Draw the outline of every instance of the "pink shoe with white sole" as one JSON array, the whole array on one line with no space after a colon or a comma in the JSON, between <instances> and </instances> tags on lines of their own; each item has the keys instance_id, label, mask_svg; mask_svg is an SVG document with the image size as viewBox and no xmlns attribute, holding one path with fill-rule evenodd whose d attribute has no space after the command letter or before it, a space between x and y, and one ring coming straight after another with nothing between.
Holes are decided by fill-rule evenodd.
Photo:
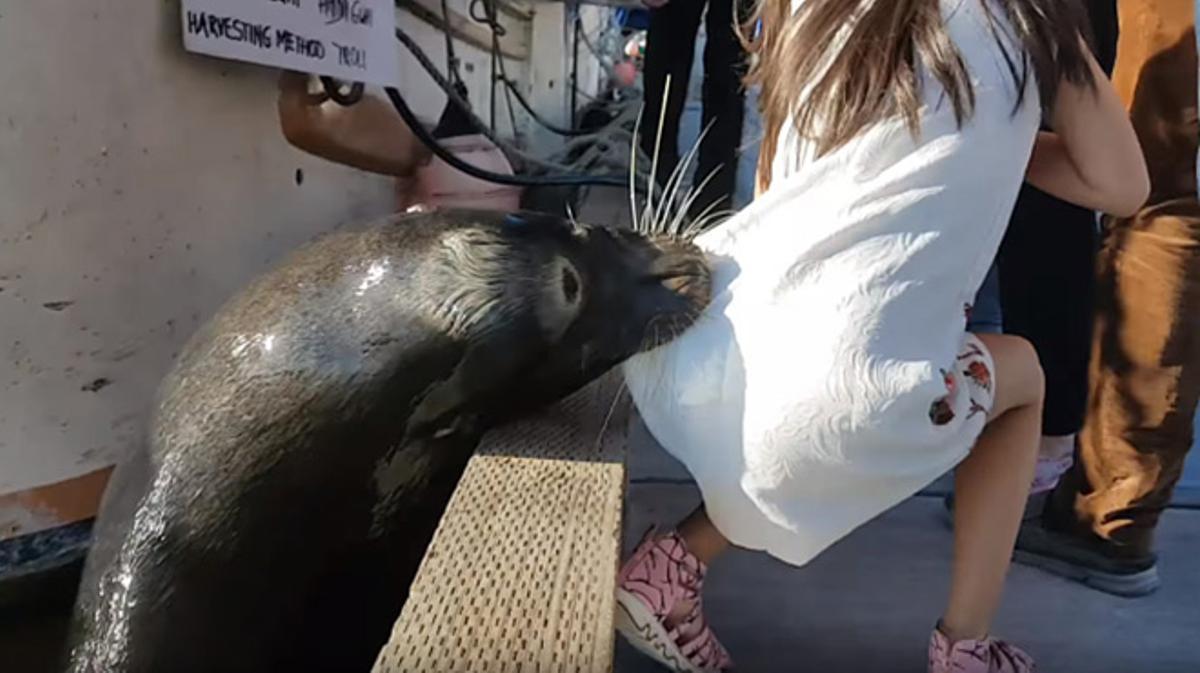
<instances>
[{"instance_id":1,"label":"pink shoe with white sole","mask_svg":"<svg viewBox=\"0 0 1200 673\"><path fill-rule=\"evenodd\" d=\"M965 640L952 643L940 630L934 629L929 646L929 673L1034 673L1036 669L1033 659L1025 652L1003 641L987 638L976 640Z\"/></svg>"},{"instance_id":2,"label":"pink shoe with white sole","mask_svg":"<svg viewBox=\"0 0 1200 673\"><path fill-rule=\"evenodd\" d=\"M672 671L679 673L709 673L732 670L732 662L724 647L718 642L703 618L701 592L706 568L702 562L687 550L683 541L675 532L655 537L653 528L644 538L620 572L618 579L616 625L618 630L632 646Z\"/></svg>"}]
</instances>

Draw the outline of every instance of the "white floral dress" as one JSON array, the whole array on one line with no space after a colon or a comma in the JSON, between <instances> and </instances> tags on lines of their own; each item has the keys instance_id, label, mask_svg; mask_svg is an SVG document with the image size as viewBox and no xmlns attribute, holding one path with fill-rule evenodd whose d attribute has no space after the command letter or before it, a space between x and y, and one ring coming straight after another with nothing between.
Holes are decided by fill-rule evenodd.
<instances>
[{"instance_id":1,"label":"white floral dress","mask_svg":"<svg viewBox=\"0 0 1200 673\"><path fill-rule=\"evenodd\" d=\"M965 313L999 246L1029 159L1041 113L1035 82L1029 81L1021 106L1004 54L980 0L942 0L943 16L973 80L975 112L961 129L937 80L925 76L921 132L915 140L900 120L876 125L848 144L817 160L810 145L785 128L774 162L773 187L744 210L698 240L715 264L715 299L699 322L673 343L627 362L624 373L635 402L653 436L689 469L701 489L710 518L732 542L801 565L863 523L923 488L963 459L980 433L992 404L992 362L982 343L965 333ZM992 7L1008 53L1020 59L999 5Z\"/></svg>"}]
</instances>

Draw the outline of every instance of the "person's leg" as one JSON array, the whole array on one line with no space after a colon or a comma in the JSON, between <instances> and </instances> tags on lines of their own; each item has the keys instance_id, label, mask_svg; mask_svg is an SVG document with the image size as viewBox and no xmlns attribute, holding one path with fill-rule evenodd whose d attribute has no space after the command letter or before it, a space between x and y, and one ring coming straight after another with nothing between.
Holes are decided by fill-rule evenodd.
<instances>
[{"instance_id":1,"label":"person's leg","mask_svg":"<svg viewBox=\"0 0 1200 673\"><path fill-rule=\"evenodd\" d=\"M936 672L955 670L1022 673L1031 670L1032 662L1022 651L988 637L991 621L998 606L1034 468L1045 385L1037 356L1028 342L1012 336L977 335L991 354L995 367L995 391L988 423L968 458L957 467L955 484L960 500L955 512L955 548L950 598L931 643L930 668ZM636 647L663 662L672 658L674 651L664 652L664 644L685 650L679 634L689 612L699 621L693 632L702 631L704 643L718 646L700 613L700 583L706 564L730 546L700 507L682 522L676 531L660 537L647 536L621 571L618 592L618 628Z\"/></svg>"},{"instance_id":2,"label":"person's leg","mask_svg":"<svg viewBox=\"0 0 1200 673\"><path fill-rule=\"evenodd\" d=\"M708 517L705 509L702 504L678 525L677 530L688 549L704 564L709 564L718 556L730 547L730 542L719 531Z\"/></svg>"},{"instance_id":3,"label":"person's leg","mask_svg":"<svg viewBox=\"0 0 1200 673\"><path fill-rule=\"evenodd\" d=\"M951 591L940 629L952 641L981 639L987 635L999 601L1033 472L1038 442L1043 394L1043 378L1036 354L1027 341L1009 336L983 334L977 336L988 347L995 364L995 396L989 422L969 455L956 469L955 541Z\"/></svg>"},{"instance_id":4,"label":"person's leg","mask_svg":"<svg viewBox=\"0 0 1200 673\"><path fill-rule=\"evenodd\" d=\"M1001 300L1005 317L1005 332L1025 338L1033 344L1045 371L1046 389L1038 463L1031 494L1043 494L1052 489L1072 462L1076 434L1083 424L1088 388L1088 353L1092 334L1097 228L1094 212L1059 200L1028 185L1020 193L999 257L1002 277Z\"/></svg>"},{"instance_id":5,"label":"person's leg","mask_svg":"<svg viewBox=\"0 0 1200 673\"><path fill-rule=\"evenodd\" d=\"M702 504L679 524L675 530L659 535L648 532L618 574L616 628L632 646L675 672L721 671L733 666L730 658L705 621L702 601L703 583L708 563L729 547L729 541L713 526Z\"/></svg>"},{"instance_id":6,"label":"person's leg","mask_svg":"<svg viewBox=\"0 0 1200 673\"><path fill-rule=\"evenodd\" d=\"M1001 298L1000 266L998 258L993 263L975 296L974 301L968 312L966 331L975 334L1002 334L1004 330L1004 319ZM942 500L948 515L945 520L946 525L953 526L954 491L950 490Z\"/></svg>"},{"instance_id":7,"label":"person's leg","mask_svg":"<svg viewBox=\"0 0 1200 673\"><path fill-rule=\"evenodd\" d=\"M1036 457L1045 381L1035 351L1027 341L1008 335L975 334L992 356L994 376L989 376L987 360L975 349L967 351L959 363L965 376L963 382L971 392L972 408L976 408L977 395L992 394L992 406L985 426L973 449L955 471L957 502L954 511L954 552L951 589L945 612L931 636L928 653L929 673L1031 673L1035 666L1028 654L1009 644L989 636L989 628L999 604L1017 531L1024 511Z\"/></svg>"},{"instance_id":8,"label":"person's leg","mask_svg":"<svg viewBox=\"0 0 1200 673\"><path fill-rule=\"evenodd\" d=\"M735 32L745 17L743 7L748 3L738 2L739 15L735 15L735 0L710 0L705 21L706 37L704 56L703 105L701 130L708 129L701 143L694 181L696 185L709 178L694 204L691 213L697 215L710 207L718 211L731 209L736 185L738 156L742 141L745 106L744 78L747 70L747 56Z\"/></svg>"},{"instance_id":9,"label":"person's leg","mask_svg":"<svg viewBox=\"0 0 1200 673\"><path fill-rule=\"evenodd\" d=\"M1155 3L1119 2L1121 32L1112 81L1128 106L1150 170L1151 194L1148 204L1135 218L1106 222L1105 240L1101 250L1088 410L1074 466L1053 493L1043 518L1023 525L1016 559L1118 595L1138 596L1154 591L1159 586L1152 536L1162 510L1169 502L1192 441L1192 424L1200 393L1200 205L1197 201L1196 154L1197 54L1193 35L1194 7L1187 0Z\"/></svg>"},{"instance_id":10,"label":"person's leg","mask_svg":"<svg viewBox=\"0 0 1200 673\"><path fill-rule=\"evenodd\" d=\"M1073 461L1076 437L1083 420L1087 391L1087 357L1091 336L1097 232L1093 213L1058 200L1026 185L1016 202L1005 239L995 263L1000 281L995 289L1004 332L1030 339L1045 368L1046 394L1038 459L1025 518L1036 518L1044 506L1047 495ZM1118 34L1117 0L1095 0L1086 4L1093 35L1092 51L1105 74L1112 74ZM985 315L968 323L968 332L993 332ZM976 311L988 310L982 306L989 297L987 282L977 295ZM945 496L946 509L953 509L954 494Z\"/></svg>"},{"instance_id":11,"label":"person's leg","mask_svg":"<svg viewBox=\"0 0 1200 673\"><path fill-rule=\"evenodd\" d=\"M1200 397L1200 206L1193 198L1146 210L1137 220L1115 223L1108 232L1101 256L1101 278L1092 364L1092 389L1087 420L1080 436L1077 463L1053 493L1043 520L1022 530L1017 560L1078 580L1103 591L1132 597L1152 592L1159 586L1152 539L1161 512L1168 505L1193 439L1193 422Z\"/></svg>"},{"instance_id":12,"label":"person's leg","mask_svg":"<svg viewBox=\"0 0 1200 673\"><path fill-rule=\"evenodd\" d=\"M680 120L687 96L688 85L693 64L696 38L704 6L704 0L673 0L667 4L652 11L647 33L643 75L645 92L645 105L640 133L640 148L650 156L654 156L664 95L667 97L666 115L662 118L661 141L658 152L658 183L664 183L679 161L678 141ZM668 75L670 79L670 91L665 91Z\"/></svg>"}]
</instances>

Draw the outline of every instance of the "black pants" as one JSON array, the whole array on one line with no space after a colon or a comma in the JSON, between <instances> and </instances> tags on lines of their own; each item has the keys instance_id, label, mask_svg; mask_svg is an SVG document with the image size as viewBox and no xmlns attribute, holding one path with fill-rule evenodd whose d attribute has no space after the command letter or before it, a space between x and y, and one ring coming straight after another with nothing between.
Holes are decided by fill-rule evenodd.
<instances>
[{"instance_id":1,"label":"black pants","mask_svg":"<svg viewBox=\"0 0 1200 673\"><path fill-rule=\"evenodd\" d=\"M1046 386L1042 433L1049 436L1076 434L1082 426L1088 394L1088 371L1093 322L1096 250L1099 242L1095 213L1058 200L1026 184L1017 202L998 259L1002 316L1004 332L1026 338L1035 346L1045 374Z\"/></svg>"},{"instance_id":2,"label":"black pants","mask_svg":"<svg viewBox=\"0 0 1200 673\"><path fill-rule=\"evenodd\" d=\"M642 123L641 148L653 156L667 75L671 80L659 154L658 183L663 183L680 160L678 141L680 122L686 98L700 20L707 4L704 64L702 130L709 129L700 146L694 182L697 186L712 173L711 178L695 202L692 211L694 215L713 203L716 210L730 209L735 188L738 156L741 143L744 112L743 78L746 72L746 56L735 33L735 21L742 21L746 3L741 0L673 0L652 12L647 37L644 74L646 93L646 105ZM739 12L735 17L735 2Z\"/></svg>"},{"instance_id":3,"label":"black pants","mask_svg":"<svg viewBox=\"0 0 1200 673\"><path fill-rule=\"evenodd\" d=\"M1077 433L1083 425L1088 395L1088 371L1094 316L1096 258L1099 241L1094 212L1066 203L1027 185L1020 192L998 259L1003 327L1005 332L1027 338L1036 348L1047 379L1042 434L1060 436ZM1114 63L1117 37L1116 0L1094 0L1087 4L1093 35L1092 49L1101 67L1110 74Z\"/></svg>"}]
</instances>

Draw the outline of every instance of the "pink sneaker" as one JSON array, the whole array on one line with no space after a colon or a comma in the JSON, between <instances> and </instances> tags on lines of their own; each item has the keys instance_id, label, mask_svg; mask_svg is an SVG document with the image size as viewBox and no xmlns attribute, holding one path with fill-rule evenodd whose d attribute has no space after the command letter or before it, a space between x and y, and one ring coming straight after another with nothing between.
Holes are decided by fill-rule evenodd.
<instances>
[{"instance_id":1,"label":"pink sneaker","mask_svg":"<svg viewBox=\"0 0 1200 673\"><path fill-rule=\"evenodd\" d=\"M701 592L706 569L703 563L687 550L683 540L674 532L656 538L652 528L622 568L618 578L616 628L632 646L676 673L707 673L731 670L732 662L725 649L717 640L703 618Z\"/></svg>"},{"instance_id":2,"label":"pink sneaker","mask_svg":"<svg viewBox=\"0 0 1200 673\"><path fill-rule=\"evenodd\" d=\"M935 628L929 646L929 673L1032 673L1036 670L1033 660L1027 653L1005 642L989 638L959 641L952 645L947 637Z\"/></svg>"}]
</instances>

